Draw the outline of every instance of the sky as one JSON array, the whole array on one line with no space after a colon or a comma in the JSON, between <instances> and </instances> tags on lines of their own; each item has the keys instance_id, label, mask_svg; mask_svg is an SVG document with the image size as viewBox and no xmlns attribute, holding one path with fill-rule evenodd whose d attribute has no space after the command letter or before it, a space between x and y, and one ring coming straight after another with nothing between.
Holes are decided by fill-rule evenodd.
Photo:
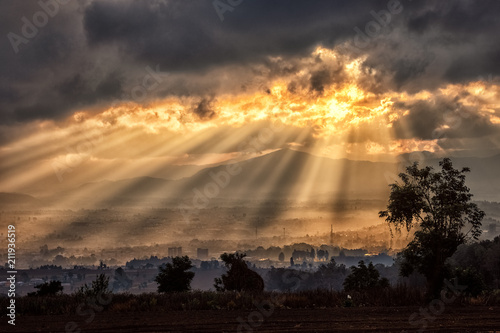
<instances>
[{"instance_id":1,"label":"sky","mask_svg":"<svg viewBox=\"0 0 500 333\"><path fill-rule=\"evenodd\" d=\"M5 1L0 2L0 154L0 191L37 191L48 188L64 188L91 181L153 175L174 178L183 176L181 165L197 166L247 158L289 147L324 157L390 161L400 154L429 150L439 156L490 156L500 153L500 19L500 1L299 1L295 0L121 1Z\"/></svg>"}]
</instances>

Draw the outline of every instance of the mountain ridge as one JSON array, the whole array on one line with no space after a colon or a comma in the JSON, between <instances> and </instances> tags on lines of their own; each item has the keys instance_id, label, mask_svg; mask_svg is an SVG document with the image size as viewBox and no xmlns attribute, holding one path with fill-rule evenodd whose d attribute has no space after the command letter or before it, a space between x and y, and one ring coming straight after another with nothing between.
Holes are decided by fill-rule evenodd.
<instances>
[{"instance_id":1,"label":"mountain ridge","mask_svg":"<svg viewBox=\"0 0 500 333\"><path fill-rule=\"evenodd\" d=\"M218 199L237 200L246 200L250 198L271 199L306 199L323 195L328 195L343 199L360 197L386 199L389 191L389 184L395 181L403 166L399 163L364 161L345 159L335 159L313 155L308 153L291 149L283 149L245 160L205 168L188 177L175 180L146 176L127 178L114 181L107 180L83 184L66 194L70 197L104 203L118 202L122 199L139 202L146 201L152 204L164 205L169 202L191 200L198 192L208 197L214 196ZM495 164L500 158L500 154L482 158L451 158L456 168L470 166L472 172L467 175L467 182L480 199L498 198L500 187L500 179L491 164ZM439 158L424 160L422 164L432 165L436 170ZM228 168L239 170L238 174L232 175L228 172Z\"/></svg>"}]
</instances>

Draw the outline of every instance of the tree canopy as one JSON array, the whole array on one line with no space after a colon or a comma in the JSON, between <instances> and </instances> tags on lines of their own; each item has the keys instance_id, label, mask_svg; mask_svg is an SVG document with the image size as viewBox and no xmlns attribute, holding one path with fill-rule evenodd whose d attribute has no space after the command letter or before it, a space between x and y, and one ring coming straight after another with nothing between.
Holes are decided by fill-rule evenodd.
<instances>
[{"instance_id":1,"label":"tree canopy","mask_svg":"<svg viewBox=\"0 0 500 333\"><path fill-rule=\"evenodd\" d=\"M410 230L415 227L415 237L401 253L401 274L407 276L415 270L426 276L428 284L428 295L437 296L441 289L445 275L445 261L456 251L458 246L469 240L477 240L481 233L481 221L485 214L471 200L473 195L465 184L465 173L470 172L470 168L455 169L448 157L439 162L442 171L435 172L429 165L420 169L417 162L406 168L406 173L398 174L402 181L391 184L391 190L387 210L381 211L378 216L386 219L389 225L399 231L403 228Z\"/></svg>"},{"instance_id":2,"label":"tree canopy","mask_svg":"<svg viewBox=\"0 0 500 333\"><path fill-rule=\"evenodd\" d=\"M221 278L215 278L215 282L214 286L217 291L253 291L260 292L264 290L264 282L261 276L254 271L248 268L247 263L242 259L247 255L243 253L225 253L220 256L225 265L228 270L227 273L222 275Z\"/></svg>"},{"instance_id":3,"label":"tree canopy","mask_svg":"<svg viewBox=\"0 0 500 333\"><path fill-rule=\"evenodd\" d=\"M86 283L77 290L76 295L83 297L98 297L107 296L112 293L109 287L109 277L102 273L97 276L95 280L91 282L91 286L88 286Z\"/></svg>"},{"instance_id":4,"label":"tree canopy","mask_svg":"<svg viewBox=\"0 0 500 333\"><path fill-rule=\"evenodd\" d=\"M163 267L159 268L160 273L156 276L155 280L158 284L158 292L170 293L175 292L189 291L191 289L190 285L195 273L189 271L193 266L191 261L187 255L182 257L175 257L172 259L172 263L168 263Z\"/></svg>"},{"instance_id":5,"label":"tree canopy","mask_svg":"<svg viewBox=\"0 0 500 333\"><path fill-rule=\"evenodd\" d=\"M36 292L28 293L28 296L52 296L57 295L62 293L63 289L63 287L60 281L49 281L51 282L46 282L42 284L37 285L34 287L38 290Z\"/></svg>"},{"instance_id":6,"label":"tree canopy","mask_svg":"<svg viewBox=\"0 0 500 333\"><path fill-rule=\"evenodd\" d=\"M362 259L358 264L358 267L354 266L351 267L351 273L344 281L343 285L345 291L362 291L370 289L384 288L389 286L389 282L387 278L380 278L380 274L374 266L371 261L367 267Z\"/></svg>"}]
</instances>

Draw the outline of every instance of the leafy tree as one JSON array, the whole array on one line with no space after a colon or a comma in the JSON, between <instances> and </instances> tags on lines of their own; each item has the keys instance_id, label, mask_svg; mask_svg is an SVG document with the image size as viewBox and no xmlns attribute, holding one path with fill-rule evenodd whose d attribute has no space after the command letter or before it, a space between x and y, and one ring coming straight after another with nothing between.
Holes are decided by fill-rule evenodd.
<instances>
[{"instance_id":1,"label":"leafy tree","mask_svg":"<svg viewBox=\"0 0 500 333\"><path fill-rule=\"evenodd\" d=\"M329 254L327 250L321 250L321 249L317 251L317 256L318 260L323 260L328 261L329 257Z\"/></svg>"},{"instance_id":2,"label":"leafy tree","mask_svg":"<svg viewBox=\"0 0 500 333\"><path fill-rule=\"evenodd\" d=\"M343 281L344 281L347 274L347 270L344 264L338 265L333 257L327 264L321 264L318 268L318 270L314 273L314 277L316 282L316 288L323 288L331 290L341 290Z\"/></svg>"},{"instance_id":3,"label":"leafy tree","mask_svg":"<svg viewBox=\"0 0 500 333\"><path fill-rule=\"evenodd\" d=\"M36 292L28 293L28 296L53 296L62 293L63 289L63 288L60 281L49 281L51 282L46 282L42 284L36 285L35 288L38 289Z\"/></svg>"},{"instance_id":4,"label":"leafy tree","mask_svg":"<svg viewBox=\"0 0 500 333\"><path fill-rule=\"evenodd\" d=\"M494 240L484 240L478 243L467 244L461 245L448 262L454 271L454 275L458 280L461 285L467 284L470 291L481 285L483 289L500 289L500 237L496 236ZM461 274L460 270L469 272L462 272L468 274ZM476 271L478 276L470 276L475 274ZM478 277L482 282L477 281ZM464 279L465 275L469 277ZM469 291L465 290L466 294ZM483 281L485 285L482 285Z\"/></svg>"},{"instance_id":5,"label":"leafy tree","mask_svg":"<svg viewBox=\"0 0 500 333\"><path fill-rule=\"evenodd\" d=\"M228 269L227 273L222 275L221 278L215 278L215 282L214 286L217 291L251 291L262 292L264 289L264 282L261 276L254 271L248 268L247 264L243 259L247 254L237 252L233 254L224 253L220 256L226 267Z\"/></svg>"},{"instance_id":6,"label":"leafy tree","mask_svg":"<svg viewBox=\"0 0 500 333\"><path fill-rule=\"evenodd\" d=\"M132 279L129 278L125 272L122 267L118 267L115 271L114 274L113 291L127 290L131 287L133 283Z\"/></svg>"},{"instance_id":7,"label":"leafy tree","mask_svg":"<svg viewBox=\"0 0 500 333\"><path fill-rule=\"evenodd\" d=\"M415 269L427 278L427 293L429 298L437 297L441 291L446 273L445 262L456 251L458 246L471 239L477 239L481 233L481 221L485 214L471 200L472 196L469 192L469 188L465 186L465 173L470 172L469 167L461 170L454 169L450 159L446 158L438 163L442 170L438 172L434 172L432 167L427 166L420 169L417 162L406 168L406 172L399 175L402 181L391 184L391 190L387 210L379 212L379 216L383 218L398 231L405 227L409 232L414 226L416 230L414 238L401 253L402 262L400 272L404 276L410 275ZM464 227L470 227L468 231L464 231Z\"/></svg>"},{"instance_id":8,"label":"leafy tree","mask_svg":"<svg viewBox=\"0 0 500 333\"><path fill-rule=\"evenodd\" d=\"M96 280L92 281L91 286L85 284L76 292L77 296L88 297L100 297L109 295L111 292L109 289L109 277L102 273L97 276Z\"/></svg>"},{"instance_id":9,"label":"leafy tree","mask_svg":"<svg viewBox=\"0 0 500 333\"><path fill-rule=\"evenodd\" d=\"M315 284L314 283L313 275L309 272L307 272L290 268L276 268L272 267L266 274L266 285L267 289L274 291L301 291L305 290L314 289Z\"/></svg>"},{"instance_id":10,"label":"leafy tree","mask_svg":"<svg viewBox=\"0 0 500 333\"><path fill-rule=\"evenodd\" d=\"M168 263L163 267L159 268L159 273L154 280L158 283L158 293L168 293L188 291L191 289L190 285L195 273L189 271L193 266L191 261L187 255L182 257L175 257L172 259L172 263Z\"/></svg>"},{"instance_id":11,"label":"leafy tree","mask_svg":"<svg viewBox=\"0 0 500 333\"><path fill-rule=\"evenodd\" d=\"M384 288L389 286L389 281L385 278L380 278L380 274L371 262L367 267L362 259L358 264L358 267L354 266L351 267L351 274L347 276L345 280L343 285L345 291L361 291L371 289L380 288Z\"/></svg>"},{"instance_id":12,"label":"leafy tree","mask_svg":"<svg viewBox=\"0 0 500 333\"><path fill-rule=\"evenodd\" d=\"M471 267L465 268L456 268L453 273L454 277L456 277L459 285L467 286L462 292L467 296L471 296L475 297L481 294L485 289L486 291L486 286L484 280L482 276L476 269Z\"/></svg>"}]
</instances>

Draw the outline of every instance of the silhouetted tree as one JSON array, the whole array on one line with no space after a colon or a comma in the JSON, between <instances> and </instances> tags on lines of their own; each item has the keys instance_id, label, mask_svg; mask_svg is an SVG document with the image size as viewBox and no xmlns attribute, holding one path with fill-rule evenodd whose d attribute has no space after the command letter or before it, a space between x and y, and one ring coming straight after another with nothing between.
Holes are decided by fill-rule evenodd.
<instances>
[{"instance_id":1,"label":"silhouetted tree","mask_svg":"<svg viewBox=\"0 0 500 333\"><path fill-rule=\"evenodd\" d=\"M170 293L175 292L189 291L191 289L190 285L195 273L189 271L193 266L191 261L187 255L182 257L175 257L172 259L172 263L168 263L163 267L159 268L160 273L156 276L155 280L158 284L158 292Z\"/></svg>"},{"instance_id":2,"label":"silhouetted tree","mask_svg":"<svg viewBox=\"0 0 500 333\"><path fill-rule=\"evenodd\" d=\"M228 270L227 273L222 275L221 278L215 278L215 282L214 286L217 291L253 291L262 292L264 289L264 282L261 276L254 271L248 268L247 264L243 259L247 254L235 252L237 253L231 254L224 253L220 257Z\"/></svg>"},{"instance_id":3,"label":"silhouetted tree","mask_svg":"<svg viewBox=\"0 0 500 333\"><path fill-rule=\"evenodd\" d=\"M447 263L449 263L453 271L453 276L458 278L460 285L468 285L468 289L463 292L474 294L479 286L483 289L500 289L500 237L498 236L491 240L485 240L478 243L468 244L461 245Z\"/></svg>"},{"instance_id":4,"label":"silhouetted tree","mask_svg":"<svg viewBox=\"0 0 500 333\"><path fill-rule=\"evenodd\" d=\"M453 168L451 160L446 158L439 162L442 171L433 173L433 168L428 166L420 169L417 162L406 168L406 172L399 175L402 181L391 184L391 192L387 209L379 213L379 217L384 217L389 224L399 231L404 227L409 231L415 226L417 230L414 238L401 253L402 262L400 271L403 276L408 276L415 269L427 278L427 294L429 298L437 297L441 290L445 276L445 261L456 251L458 246L470 239L477 239L481 233L481 221L486 214L478 208L476 204L470 202L472 197L465 185L465 173L471 170L465 167L460 171ZM465 226L470 226L469 231L464 231Z\"/></svg>"},{"instance_id":5,"label":"silhouetted tree","mask_svg":"<svg viewBox=\"0 0 500 333\"><path fill-rule=\"evenodd\" d=\"M273 291L301 291L315 288L313 276L310 272L306 272L290 268L276 268L272 267L266 274L266 288Z\"/></svg>"},{"instance_id":6,"label":"silhouetted tree","mask_svg":"<svg viewBox=\"0 0 500 333\"><path fill-rule=\"evenodd\" d=\"M320 249L320 250L317 251L317 256L318 260L328 260L326 257L326 259L324 258L325 256L325 251Z\"/></svg>"},{"instance_id":7,"label":"silhouetted tree","mask_svg":"<svg viewBox=\"0 0 500 333\"><path fill-rule=\"evenodd\" d=\"M36 285L35 288L38 289L36 292L28 293L28 296L49 296L49 295L53 296L62 293L63 289L63 288L60 281L49 281L51 282L46 282L42 284Z\"/></svg>"},{"instance_id":8,"label":"silhouetted tree","mask_svg":"<svg viewBox=\"0 0 500 333\"><path fill-rule=\"evenodd\" d=\"M282 262L285 260L285 256L283 252L280 252L278 259L281 263Z\"/></svg>"},{"instance_id":9,"label":"silhouetted tree","mask_svg":"<svg viewBox=\"0 0 500 333\"><path fill-rule=\"evenodd\" d=\"M115 270L114 274L113 291L127 290L131 287L133 283L132 279L129 278L123 269L123 268L119 267Z\"/></svg>"},{"instance_id":10,"label":"silhouetted tree","mask_svg":"<svg viewBox=\"0 0 500 333\"><path fill-rule=\"evenodd\" d=\"M484 280L481 274L474 268L470 267L466 268L457 268L453 271L453 275L458 281L458 285L468 286L461 292L467 296L471 296L475 297L481 294L486 288Z\"/></svg>"},{"instance_id":11,"label":"silhouetted tree","mask_svg":"<svg viewBox=\"0 0 500 333\"><path fill-rule=\"evenodd\" d=\"M109 278L104 274L99 274L96 278L96 280L92 281L91 286L85 284L78 289L76 293L77 296L87 297L100 297L105 296L111 294L111 290L109 288Z\"/></svg>"},{"instance_id":12,"label":"silhouetted tree","mask_svg":"<svg viewBox=\"0 0 500 333\"><path fill-rule=\"evenodd\" d=\"M384 288L389 286L389 281L385 278L381 278L379 273L371 262L367 267L362 259L358 264L358 267L354 266L351 267L351 274L347 276L344 282L344 291L361 291L369 289Z\"/></svg>"},{"instance_id":13,"label":"silhouetted tree","mask_svg":"<svg viewBox=\"0 0 500 333\"><path fill-rule=\"evenodd\" d=\"M338 266L333 257L327 264L321 264L318 269L314 274L314 278L316 283L316 288L323 288L331 290L341 290L343 282L347 274L347 268L342 264Z\"/></svg>"}]
</instances>

